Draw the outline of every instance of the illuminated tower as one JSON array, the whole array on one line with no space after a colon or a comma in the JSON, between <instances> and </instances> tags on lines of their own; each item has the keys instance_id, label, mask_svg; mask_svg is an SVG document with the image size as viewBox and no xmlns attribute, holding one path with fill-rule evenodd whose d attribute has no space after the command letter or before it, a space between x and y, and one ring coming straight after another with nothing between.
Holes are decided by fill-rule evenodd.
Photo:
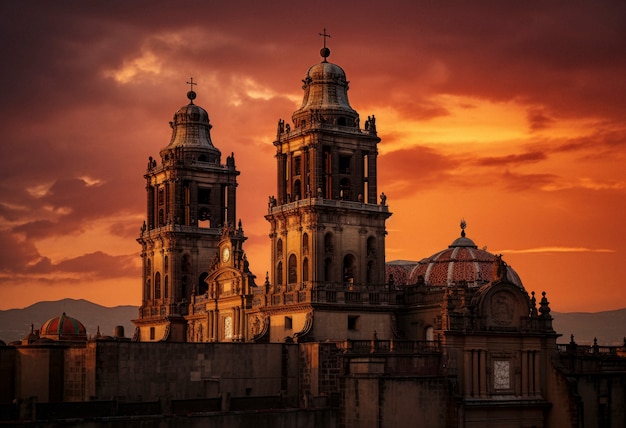
<instances>
[{"instance_id":1,"label":"illuminated tower","mask_svg":"<svg viewBox=\"0 0 626 428\"><path fill-rule=\"evenodd\" d=\"M138 240L142 247L143 273L143 295L138 319L133 321L136 326L135 341L185 341L187 336L185 316L188 310L192 295L202 294L208 291L207 279L209 269L223 247L234 245L233 252L245 239L241 227L235 231L237 177L239 173L235 167L234 155L228 156L225 164L221 164L221 152L213 145L210 134L211 125L206 111L192 102L196 97L193 87L187 94L190 103L178 109L170 125L173 131L170 143L160 151L161 163L150 157L145 177L147 196L147 217Z\"/></svg>"},{"instance_id":2,"label":"illuminated tower","mask_svg":"<svg viewBox=\"0 0 626 428\"><path fill-rule=\"evenodd\" d=\"M270 197L267 218L271 226L271 272L268 281L268 306L262 310L269 318L272 342L291 335L301 338L305 333L316 340L351 337L343 326L324 331L317 317L314 328L311 320L326 311L350 311L350 304L344 300L345 296L357 298L355 293L359 290L385 288L385 221L390 215L384 194L377 195L377 145L379 141L374 115L361 123L359 115L350 105L348 99L348 82L343 68L327 61L331 51L325 46L321 51L322 61L309 68L303 80L304 95L302 105L292 115L292 126L279 119L277 137L275 141L277 165L277 194ZM339 290L340 299L334 302L321 298L318 290ZM283 320L280 314L295 311ZM295 290L302 293L291 295Z\"/></svg>"}]
</instances>

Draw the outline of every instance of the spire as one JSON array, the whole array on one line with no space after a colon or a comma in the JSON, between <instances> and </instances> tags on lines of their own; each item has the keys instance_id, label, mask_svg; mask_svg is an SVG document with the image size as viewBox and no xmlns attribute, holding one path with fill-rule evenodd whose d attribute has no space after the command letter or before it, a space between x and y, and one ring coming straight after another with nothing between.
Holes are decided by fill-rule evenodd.
<instances>
[{"instance_id":1,"label":"spire","mask_svg":"<svg viewBox=\"0 0 626 428\"><path fill-rule=\"evenodd\" d=\"M463 219L461 219L460 226L462 230L461 233L461 237L465 238L464 237L466 236L465 231L466 226L466 222L463 217Z\"/></svg>"}]
</instances>

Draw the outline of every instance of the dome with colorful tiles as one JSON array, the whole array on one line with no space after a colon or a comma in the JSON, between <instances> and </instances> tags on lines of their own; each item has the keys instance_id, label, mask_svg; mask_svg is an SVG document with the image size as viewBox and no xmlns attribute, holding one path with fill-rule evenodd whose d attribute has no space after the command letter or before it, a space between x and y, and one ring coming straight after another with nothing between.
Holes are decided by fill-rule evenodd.
<instances>
[{"instance_id":1,"label":"dome with colorful tiles","mask_svg":"<svg viewBox=\"0 0 626 428\"><path fill-rule=\"evenodd\" d=\"M62 341L82 341L87 340L87 335L85 326L78 320L69 316L68 317L65 312L61 315L50 319L43 324L40 330L39 336L42 338L47 338Z\"/></svg>"},{"instance_id":2,"label":"dome with colorful tiles","mask_svg":"<svg viewBox=\"0 0 626 428\"><path fill-rule=\"evenodd\" d=\"M414 265L409 271L407 284L423 284L429 286L448 286L465 282L471 286L480 286L498 279L498 265L502 264L501 258L483 249L479 249L471 239L467 237L465 232L466 222L461 221L461 236L453 241L451 245ZM512 267L505 265L506 269L506 276L508 280L523 289L522 281Z\"/></svg>"}]
</instances>

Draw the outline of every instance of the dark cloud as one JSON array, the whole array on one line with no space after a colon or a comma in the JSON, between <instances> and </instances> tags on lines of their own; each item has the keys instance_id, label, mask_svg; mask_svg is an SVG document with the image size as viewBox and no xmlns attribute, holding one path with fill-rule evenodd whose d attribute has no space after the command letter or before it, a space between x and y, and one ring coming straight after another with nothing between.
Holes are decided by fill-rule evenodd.
<instances>
[{"instance_id":1,"label":"dark cloud","mask_svg":"<svg viewBox=\"0 0 626 428\"><path fill-rule=\"evenodd\" d=\"M528 153L518 154L510 154L505 156L493 157L484 157L476 160L474 164L481 166L503 167L506 168L512 166L531 163L535 163L546 159L547 157L543 152L529 152Z\"/></svg>"}]
</instances>

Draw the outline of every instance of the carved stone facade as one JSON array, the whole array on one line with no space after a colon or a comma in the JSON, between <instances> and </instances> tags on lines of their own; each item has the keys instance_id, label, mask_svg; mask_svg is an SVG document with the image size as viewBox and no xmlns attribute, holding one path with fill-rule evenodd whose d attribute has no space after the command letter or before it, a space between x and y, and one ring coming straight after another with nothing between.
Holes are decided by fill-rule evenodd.
<instances>
[{"instance_id":1,"label":"carved stone facade","mask_svg":"<svg viewBox=\"0 0 626 428\"><path fill-rule=\"evenodd\" d=\"M245 237L240 223L235 231L237 172L233 153L227 157L225 165L221 163L221 152L213 145L210 134L211 125L206 111L193 103L195 92L191 91L187 94L191 103L178 109L170 123L173 131L170 143L160 151L161 163L150 157L145 175L147 195L147 216L138 239L142 247L143 272L142 301L138 318L133 321L136 326L134 341L211 341L225 338L243 340L245 328L244 311L249 304L246 296L254 285L253 277L249 271L242 248Z\"/></svg>"}]
</instances>

